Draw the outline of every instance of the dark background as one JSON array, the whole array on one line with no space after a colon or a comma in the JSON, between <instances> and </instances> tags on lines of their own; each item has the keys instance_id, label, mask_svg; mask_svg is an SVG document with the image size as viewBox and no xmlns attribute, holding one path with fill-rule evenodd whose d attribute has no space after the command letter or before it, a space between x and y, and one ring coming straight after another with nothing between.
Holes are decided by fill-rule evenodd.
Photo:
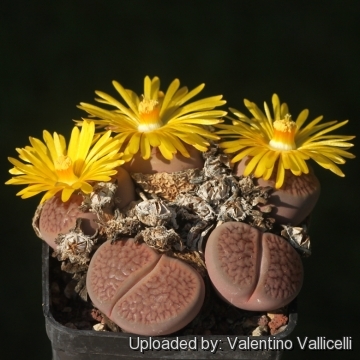
<instances>
[{"instance_id":1,"label":"dark background","mask_svg":"<svg viewBox=\"0 0 360 360\"><path fill-rule=\"evenodd\" d=\"M56 131L68 137L73 126L71 120L80 118L83 113L74 106L81 101L93 102L95 89L115 94L110 81L115 80L141 94L144 75L159 76L165 89L176 76L190 88L206 82L202 96L223 94L229 105L244 110L242 99L247 98L262 106L264 100L270 102L272 93L277 92L281 100L287 102L294 117L304 108L310 108L310 119L322 114L326 120L351 120L339 133L359 135L359 107L360 3L356 1L315 1L304 3L300 1L101 1L87 0L39 1L3 1L0 6L0 55L1 126L0 137L1 155L1 183L9 179L7 156L16 156L15 147L28 146L28 136L42 138L42 130ZM293 335L295 350L284 355L284 359L357 359L360 354L359 272L360 268L358 158L341 166L347 177L340 178L316 165L315 169L322 185L322 195L312 217L311 231L313 255L305 261L305 282L299 298L299 323ZM50 343L46 336L41 304L41 241L36 238L31 226L31 218L41 197L22 200L14 195L23 187L3 186L1 221L2 226L1 295L1 353L8 359L50 359ZM335 339L352 335L354 351L350 352L310 351L302 352L295 341L296 335L300 338L322 336ZM359 154L359 147L355 138L354 154Z\"/></svg>"}]
</instances>

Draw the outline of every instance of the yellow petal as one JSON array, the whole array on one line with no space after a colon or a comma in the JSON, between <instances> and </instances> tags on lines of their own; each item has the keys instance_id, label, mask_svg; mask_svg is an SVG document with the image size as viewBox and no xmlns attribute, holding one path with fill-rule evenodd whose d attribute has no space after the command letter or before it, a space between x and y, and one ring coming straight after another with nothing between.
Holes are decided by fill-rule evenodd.
<instances>
[{"instance_id":1,"label":"yellow petal","mask_svg":"<svg viewBox=\"0 0 360 360\"><path fill-rule=\"evenodd\" d=\"M73 194L74 190L73 188L65 188L62 190L61 199L64 202L68 201L71 195Z\"/></svg>"},{"instance_id":2,"label":"yellow petal","mask_svg":"<svg viewBox=\"0 0 360 360\"><path fill-rule=\"evenodd\" d=\"M150 158L151 154L151 149L149 140L148 135L147 133L144 133L140 143L141 156L146 160Z\"/></svg>"},{"instance_id":3,"label":"yellow petal","mask_svg":"<svg viewBox=\"0 0 360 360\"><path fill-rule=\"evenodd\" d=\"M75 126L72 131L69 143L67 155L72 159L76 159L79 146L79 137L80 131L78 127L76 126Z\"/></svg>"},{"instance_id":4,"label":"yellow petal","mask_svg":"<svg viewBox=\"0 0 360 360\"><path fill-rule=\"evenodd\" d=\"M161 153L165 159L170 160L173 158L173 153L162 143L159 147L159 149Z\"/></svg>"},{"instance_id":5,"label":"yellow petal","mask_svg":"<svg viewBox=\"0 0 360 360\"><path fill-rule=\"evenodd\" d=\"M280 100L277 94L273 94L272 98L272 102L274 113L274 120L280 120L281 118Z\"/></svg>"},{"instance_id":6,"label":"yellow petal","mask_svg":"<svg viewBox=\"0 0 360 360\"><path fill-rule=\"evenodd\" d=\"M244 172L244 176L249 176L253 171L261 159L268 150L266 149L259 149L257 154L251 159L245 168Z\"/></svg>"},{"instance_id":7,"label":"yellow petal","mask_svg":"<svg viewBox=\"0 0 360 360\"><path fill-rule=\"evenodd\" d=\"M309 113L309 110L307 109L305 109L301 111L296 120L297 130L298 132L308 117Z\"/></svg>"},{"instance_id":8,"label":"yellow petal","mask_svg":"<svg viewBox=\"0 0 360 360\"><path fill-rule=\"evenodd\" d=\"M151 81L151 88L150 99L154 100L158 100L158 98L160 87L160 79L158 77L154 77Z\"/></svg>"},{"instance_id":9,"label":"yellow petal","mask_svg":"<svg viewBox=\"0 0 360 360\"><path fill-rule=\"evenodd\" d=\"M132 137L131 137L127 146L128 149L131 154L135 154L138 152L140 143L140 140L142 136L142 133L134 133Z\"/></svg>"},{"instance_id":10,"label":"yellow petal","mask_svg":"<svg viewBox=\"0 0 360 360\"><path fill-rule=\"evenodd\" d=\"M144 79L144 98L149 99L150 101L151 97L151 80L149 76L146 76Z\"/></svg>"},{"instance_id":11,"label":"yellow petal","mask_svg":"<svg viewBox=\"0 0 360 360\"><path fill-rule=\"evenodd\" d=\"M202 91L205 86L205 84L201 84L188 93L187 94L187 95L182 97L182 98L178 103L179 106L183 104L189 100L194 97L199 93Z\"/></svg>"},{"instance_id":12,"label":"yellow petal","mask_svg":"<svg viewBox=\"0 0 360 360\"><path fill-rule=\"evenodd\" d=\"M160 146L161 142L156 132L150 132L146 133L146 135L147 139L148 137L149 142L152 147L156 147Z\"/></svg>"},{"instance_id":13,"label":"yellow petal","mask_svg":"<svg viewBox=\"0 0 360 360\"><path fill-rule=\"evenodd\" d=\"M179 87L180 85L180 81L177 79L176 79L172 81L172 82L169 86L165 94L165 96L162 103L160 112L159 114L160 118L162 118L164 114L164 113L167 109L168 105L170 102L173 96Z\"/></svg>"},{"instance_id":14,"label":"yellow petal","mask_svg":"<svg viewBox=\"0 0 360 360\"><path fill-rule=\"evenodd\" d=\"M231 162L234 163L235 163L242 160L245 157L249 155L254 155L256 153L257 149L253 147L249 148L248 148L240 152L233 158L232 158Z\"/></svg>"},{"instance_id":15,"label":"yellow petal","mask_svg":"<svg viewBox=\"0 0 360 360\"><path fill-rule=\"evenodd\" d=\"M122 97L133 112L134 112L138 117L139 113L137 106L134 103L131 97L127 91L121 86L121 84L116 81L113 81L112 83L115 88L119 93Z\"/></svg>"},{"instance_id":16,"label":"yellow petal","mask_svg":"<svg viewBox=\"0 0 360 360\"><path fill-rule=\"evenodd\" d=\"M275 186L278 190L283 185L285 177L285 170L283 164L282 159L280 156L278 163L277 172L276 177Z\"/></svg>"},{"instance_id":17,"label":"yellow petal","mask_svg":"<svg viewBox=\"0 0 360 360\"><path fill-rule=\"evenodd\" d=\"M274 169L275 164L270 168L266 170L266 172L262 175L264 176L262 176L264 180L268 180L270 179Z\"/></svg>"}]
</instances>

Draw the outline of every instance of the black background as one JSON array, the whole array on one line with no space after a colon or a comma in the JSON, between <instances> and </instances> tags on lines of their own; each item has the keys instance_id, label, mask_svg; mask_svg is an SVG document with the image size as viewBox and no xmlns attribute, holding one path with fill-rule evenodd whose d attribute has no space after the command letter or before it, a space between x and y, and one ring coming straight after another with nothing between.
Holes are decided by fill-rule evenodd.
<instances>
[{"instance_id":1,"label":"black background","mask_svg":"<svg viewBox=\"0 0 360 360\"><path fill-rule=\"evenodd\" d=\"M159 76L164 88L177 76L182 84L192 88L203 82L207 85L201 96L223 94L229 105L244 111L243 97L254 101L261 107L264 100L270 102L274 92L287 102L294 117L304 108L310 108L310 119L322 114L328 120L350 119L349 124L337 133L359 135L359 107L360 3L356 1L239 1L98 1L94 0L30 1L3 1L1 5L0 39L1 49L0 61L1 121L0 141L1 151L1 183L9 179L7 156L16 156L15 147L28 146L28 136L42 138L42 130L56 131L68 137L73 126L71 120L80 118L83 113L75 107L80 101L93 102L95 89L115 94L110 81L115 80L141 94L144 75ZM295 350L285 353L284 359L357 359L360 354L359 273L360 269L358 159L347 161L342 168L347 177L341 178L315 165L315 169L322 186L322 194L312 218L311 232L313 255L305 261L305 282L299 298L299 323L292 337ZM3 185L1 218L2 231L1 290L1 353L8 359L51 359L50 344L46 336L41 304L41 241L36 238L31 227L31 218L41 197L22 200L14 195L21 187ZM352 335L354 351L350 352L300 351L296 338L323 336L334 339ZM359 151L358 144L353 150L356 155Z\"/></svg>"}]
</instances>

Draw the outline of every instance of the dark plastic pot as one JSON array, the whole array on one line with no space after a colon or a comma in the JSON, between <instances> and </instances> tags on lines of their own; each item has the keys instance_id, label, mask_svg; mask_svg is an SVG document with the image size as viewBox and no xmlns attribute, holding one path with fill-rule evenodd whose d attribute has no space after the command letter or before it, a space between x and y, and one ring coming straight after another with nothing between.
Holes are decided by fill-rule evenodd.
<instances>
[{"instance_id":1,"label":"dark plastic pot","mask_svg":"<svg viewBox=\"0 0 360 360\"><path fill-rule=\"evenodd\" d=\"M138 359L275 359L280 359L282 354L281 346L292 344L287 338L294 329L297 322L296 302L294 301L290 306L289 322L287 328L279 334L270 337L264 336L259 337L215 335L200 336L158 337L152 338L128 334L109 332L100 332L89 330L77 330L65 327L56 321L52 315L49 303L49 246L44 242L42 259L43 285L43 308L47 333L52 345L53 360L69 360L73 359L82 360ZM142 340L144 345L152 339L155 348L161 344L166 347L166 339L172 350L145 350L134 349L139 347ZM270 338L272 349L277 344L279 350L254 350L256 344L264 346L265 342L269 343ZM211 341L219 345L216 351L211 352ZM181 349L181 344L188 344L193 350ZM239 344L246 346L251 350L239 350ZM210 345L210 349L206 349L206 345Z\"/></svg>"}]
</instances>

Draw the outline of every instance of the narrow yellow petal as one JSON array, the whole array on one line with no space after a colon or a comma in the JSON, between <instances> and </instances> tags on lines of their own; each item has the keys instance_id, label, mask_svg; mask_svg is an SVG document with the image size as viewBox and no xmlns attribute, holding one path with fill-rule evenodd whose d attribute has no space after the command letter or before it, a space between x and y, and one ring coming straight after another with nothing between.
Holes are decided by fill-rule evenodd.
<instances>
[{"instance_id":1,"label":"narrow yellow petal","mask_svg":"<svg viewBox=\"0 0 360 360\"><path fill-rule=\"evenodd\" d=\"M299 176L300 176L302 172L296 156L294 156L293 152L289 152L287 155L290 162L290 169L294 175Z\"/></svg>"},{"instance_id":2,"label":"narrow yellow petal","mask_svg":"<svg viewBox=\"0 0 360 360\"><path fill-rule=\"evenodd\" d=\"M64 153L66 152L66 148L61 145L63 145L61 139L57 133L55 132L54 131L53 137L55 150L56 152L57 158L63 155L67 155Z\"/></svg>"},{"instance_id":3,"label":"narrow yellow petal","mask_svg":"<svg viewBox=\"0 0 360 360\"><path fill-rule=\"evenodd\" d=\"M170 140L165 134L162 133L158 135L160 139L161 143L160 147L162 145L168 149L172 154L176 153L176 149L175 147Z\"/></svg>"},{"instance_id":4,"label":"narrow yellow petal","mask_svg":"<svg viewBox=\"0 0 360 360\"><path fill-rule=\"evenodd\" d=\"M141 139L140 146L141 154L142 158L146 160L150 158L151 154L151 149L149 140L148 135L147 133L144 133Z\"/></svg>"},{"instance_id":5,"label":"narrow yellow petal","mask_svg":"<svg viewBox=\"0 0 360 360\"><path fill-rule=\"evenodd\" d=\"M281 118L281 109L280 100L277 94L273 94L272 99L273 108L274 112L274 120L280 120Z\"/></svg>"},{"instance_id":6,"label":"narrow yellow petal","mask_svg":"<svg viewBox=\"0 0 360 360\"><path fill-rule=\"evenodd\" d=\"M170 85L165 94L165 96L161 105L161 109L159 114L160 118L162 118L164 114L164 113L167 109L168 105L172 99L172 98L179 87L180 85L180 81L177 79L175 79Z\"/></svg>"},{"instance_id":7,"label":"narrow yellow petal","mask_svg":"<svg viewBox=\"0 0 360 360\"><path fill-rule=\"evenodd\" d=\"M244 176L248 176L252 173L259 162L264 155L268 150L266 149L258 149L258 150L257 154L253 157L251 159L247 165L246 166L244 172Z\"/></svg>"},{"instance_id":8,"label":"narrow yellow petal","mask_svg":"<svg viewBox=\"0 0 360 360\"><path fill-rule=\"evenodd\" d=\"M253 116L257 119L267 119L266 115L258 108L256 104L246 99L244 99L244 103L245 105Z\"/></svg>"},{"instance_id":9,"label":"narrow yellow petal","mask_svg":"<svg viewBox=\"0 0 360 360\"><path fill-rule=\"evenodd\" d=\"M158 98L160 87L160 79L158 77L154 77L151 81L151 89L150 98L148 99L157 100L158 100Z\"/></svg>"},{"instance_id":10,"label":"narrow yellow petal","mask_svg":"<svg viewBox=\"0 0 360 360\"><path fill-rule=\"evenodd\" d=\"M205 84L201 84L195 88L188 93L187 94L186 96L182 97L182 98L178 103L178 105L182 105L183 104L189 100L194 97L199 93L202 91L205 86Z\"/></svg>"},{"instance_id":11,"label":"narrow yellow petal","mask_svg":"<svg viewBox=\"0 0 360 360\"><path fill-rule=\"evenodd\" d=\"M77 158L77 154L79 147L79 137L80 131L78 127L76 126L75 126L72 131L69 143L67 154L71 159L75 159Z\"/></svg>"},{"instance_id":12,"label":"narrow yellow petal","mask_svg":"<svg viewBox=\"0 0 360 360\"><path fill-rule=\"evenodd\" d=\"M100 137L95 143L94 145L88 153L85 161L87 162L91 159L97 154L101 151L102 148L106 147L109 142L115 143L118 144L118 145L120 149L120 141L118 140L109 141L110 137L111 131L108 131Z\"/></svg>"},{"instance_id":13,"label":"narrow yellow petal","mask_svg":"<svg viewBox=\"0 0 360 360\"><path fill-rule=\"evenodd\" d=\"M52 160L53 161L55 161L58 157L54 142L54 140L50 133L48 131L44 130L43 133L43 138L48 149L49 149Z\"/></svg>"},{"instance_id":14,"label":"narrow yellow petal","mask_svg":"<svg viewBox=\"0 0 360 360\"><path fill-rule=\"evenodd\" d=\"M276 175L275 186L277 189L281 188L282 184L283 185L285 177L285 170L283 164L282 159L280 156L278 163L277 171Z\"/></svg>"},{"instance_id":15,"label":"narrow yellow petal","mask_svg":"<svg viewBox=\"0 0 360 360\"><path fill-rule=\"evenodd\" d=\"M60 187L56 187L56 188L50 190L45 193L40 202L40 203L44 203L44 202L52 197L57 193L62 190Z\"/></svg>"},{"instance_id":16,"label":"narrow yellow petal","mask_svg":"<svg viewBox=\"0 0 360 360\"><path fill-rule=\"evenodd\" d=\"M131 137L127 146L128 149L131 154L136 154L139 150L140 142L141 136L142 138L142 133L134 133L132 137Z\"/></svg>"},{"instance_id":17,"label":"narrow yellow petal","mask_svg":"<svg viewBox=\"0 0 360 360\"><path fill-rule=\"evenodd\" d=\"M253 148L248 148L240 152L233 158L231 160L232 163L235 163L242 160L245 157L249 155L254 155L255 151L256 153L256 148L251 147Z\"/></svg>"},{"instance_id":18,"label":"narrow yellow petal","mask_svg":"<svg viewBox=\"0 0 360 360\"><path fill-rule=\"evenodd\" d=\"M74 190L73 188L64 188L62 191L61 198L63 202L64 202L68 201L71 195L73 194Z\"/></svg>"},{"instance_id":19,"label":"narrow yellow petal","mask_svg":"<svg viewBox=\"0 0 360 360\"><path fill-rule=\"evenodd\" d=\"M264 181L265 180L269 180L271 177L274 170L275 165L275 163L272 167L267 169L263 176Z\"/></svg>"},{"instance_id":20,"label":"narrow yellow petal","mask_svg":"<svg viewBox=\"0 0 360 360\"><path fill-rule=\"evenodd\" d=\"M264 168L268 169L274 166L274 164L276 161L280 153L279 151L275 151L269 150L264 157L260 160L259 165L261 162L261 166L266 167Z\"/></svg>"},{"instance_id":21,"label":"narrow yellow petal","mask_svg":"<svg viewBox=\"0 0 360 360\"><path fill-rule=\"evenodd\" d=\"M164 143L162 143L159 147L159 149L161 153L164 157L164 158L168 160L172 160L173 158L173 153L168 149Z\"/></svg>"},{"instance_id":22,"label":"narrow yellow petal","mask_svg":"<svg viewBox=\"0 0 360 360\"><path fill-rule=\"evenodd\" d=\"M78 141L79 141L78 148L76 156L73 160L73 168L74 174L78 176L81 174L82 170L85 165L85 160L89 151L91 145L95 130L95 126L93 122L84 122L83 126L82 126Z\"/></svg>"},{"instance_id":23,"label":"narrow yellow petal","mask_svg":"<svg viewBox=\"0 0 360 360\"><path fill-rule=\"evenodd\" d=\"M284 117L289 114L289 112L288 105L286 103L282 103L280 107L280 118L282 119L286 118Z\"/></svg>"},{"instance_id":24,"label":"narrow yellow petal","mask_svg":"<svg viewBox=\"0 0 360 360\"><path fill-rule=\"evenodd\" d=\"M144 79L144 98L149 99L151 99L151 80L149 76L146 76Z\"/></svg>"},{"instance_id":25,"label":"narrow yellow petal","mask_svg":"<svg viewBox=\"0 0 360 360\"><path fill-rule=\"evenodd\" d=\"M325 168L330 170L339 176L343 177L345 176L338 166L337 166L328 158L318 153L311 152L305 151L311 158L321 166Z\"/></svg>"},{"instance_id":26,"label":"narrow yellow petal","mask_svg":"<svg viewBox=\"0 0 360 360\"><path fill-rule=\"evenodd\" d=\"M149 143L152 147L156 147L160 146L161 142L156 132L150 132L146 133L146 135L147 139L148 137Z\"/></svg>"},{"instance_id":27,"label":"narrow yellow petal","mask_svg":"<svg viewBox=\"0 0 360 360\"><path fill-rule=\"evenodd\" d=\"M167 134L167 135L174 146L184 157L189 158L190 156L190 155L184 145L182 141L178 138L170 133Z\"/></svg>"},{"instance_id":28,"label":"narrow yellow petal","mask_svg":"<svg viewBox=\"0 0 360 360\"><path fill-rule=\"evenodd\" d=\"M43 191L35 191L33 192L26 192L25 194L21 195L22 200L23 199L26 199L34 196L40 193L41 192ZM21 196L18 194L20 193L16 194L17 195Z\"/></svg>"},{"instance_id":29,"label":"narrow yellow petal","mask_svg":"<svg viewBox=\"0 0 360 360\"><path fill-rule=\"evenodd\" d=\"M116 81L113 81L112 83L115 88L123 98L132 111L138 116L139 114L137 106L134 103L132 99L129 95L127 91L121 86L121 84Z\"/></svg>"},{"instance_id":30,"label":"narrow yellow petal","mask_svg":"<svg viewBox=\"0 0 360 360\"><path fill-rule=\"evenodd\" d=\"M264 155L259 161L254 171L254 176L258 178L264 176L269 168L273 167L274 163L274 159L277 159L272 155L277 154L271 150L264 154Z\"/></svg>"},{"instance_id":31,"label":"narrow yellow petal","mask_svg":"<svg viewBox=\"0 0 360 360\"><path fill-rule=\"evenodd\" d=\"M305 109L301 111L296 120L297 130L298 132L299 130L305 122L308 117L309 113L309 110L307 109Z\"/></svg>"}]
</instances>

